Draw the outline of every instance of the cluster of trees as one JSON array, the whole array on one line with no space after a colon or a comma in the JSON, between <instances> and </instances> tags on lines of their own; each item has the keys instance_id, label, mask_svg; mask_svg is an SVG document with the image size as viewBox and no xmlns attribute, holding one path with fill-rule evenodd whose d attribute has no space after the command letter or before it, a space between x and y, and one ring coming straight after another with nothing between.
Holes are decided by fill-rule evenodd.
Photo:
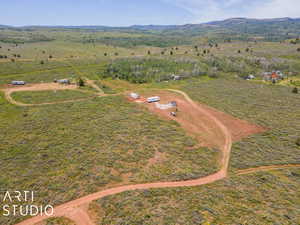
<instances>
[{"instance_id":1,"label":"cluster of trees","mask_svg":"<svg viewBox=\"0 0 300 225\"><path fill-rule=\"evenodd\" d=\"M300 39L298 38L294 39L296 40L291 40L290 43L293 44L299 44L300 43Z\"/></svg>"},{"instance_id":2,"label":"cluster of trees","mask_svg":"<svg viewBox=\"0 0 300 225\"><path fill-rule=\"evenodd\" d=\"M208 70L203 67L196 61L184 59L174 60L165 59L157 58L140 58L136 59L120 59L116 60L108 66L104 74L101 75L101 78L109 78L126 80L133 83L137 83L158 82L174 79L174 76L180 76L180 78L184 78L205 75Z\"/></svg>"},{"instance_id":3,"label":"cluster of trees","mask_svg":"<svg viewBox=\"0 0 300 225\"><path fill-rule=\"evenodd\" d=\"M190 38L166 36L160 35L143 35L145 36L135 37L101 37L90 39L83 39L82 42L85 43L99 43L114 46L124 47L128 48L138 46L149 46L162 47L166 47L180 45L185 45L190 44L193 42Z\"/></svg>"},{"instance_id":4,"label":"cluster of trees","mask_svg":"<svg viewBox=\"0 0 300 225\"><path fill-rule=\"evenodd\" d=\"M245 52L248 53L253 53L253 49L250 49L249 47L245 49ZM237 52L239 53L237 54L241 54L242 50L239 49Z\"/></svg>"}]
</instances>

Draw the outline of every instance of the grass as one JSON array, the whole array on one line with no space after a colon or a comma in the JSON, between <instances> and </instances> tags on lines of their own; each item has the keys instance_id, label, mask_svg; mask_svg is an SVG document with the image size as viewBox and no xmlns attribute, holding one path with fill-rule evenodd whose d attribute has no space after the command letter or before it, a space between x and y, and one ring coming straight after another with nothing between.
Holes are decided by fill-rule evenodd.
<instances>
[{"instance_id":1,"label":"grass","mask_svg":"<svg viewBox=\"0 0 300 225\"><path fill-rule=\"evenodd\" d=\"M51 218L47 220L45 225L75 225L75 223L71 220L67 218L61 217L54 217L56 218Z\"/></svg>"},{"instance_id":2,"label":"grass","mask_svg":"<svg viewBox=\"0 0 300 225\"><path fill-rule=\"evenodd\" d=\"M62 79L67 78L72 80L77 78L83 75L91 79L96 79L98 78L97 74L102 72L104 68L105 62L95 64L93 63L89 64L77 65L75 62L70 63L66 63L60 67L55 68L49 67L41 68L37 67L33 64L31 64L32 68L31 72L7 74L0 75L0 85L9 83L13 80L23 80L30 83L51 82L55 79ZM1 68L0 74L2 70Z\"/></svg>"},{"instance_id":3,"label":"grass","mask_svg":"<svg viewBox=\"0 0 300 225\"><path fill-rule=\"evenodd\" d=\"M59 102L71 100L82 99L91 97L96 95L94 95L89 93L79 91L71 90L61 90L57 91L30 91L16 92L12 93L12 97L18 102L20 102L28 104L39 104L44 103Z\"/></svg>"},{"instance_id":4,"label":"grass","mask_svg":"<svg viewBox=\"0 0 300 225\"><path fill-rule=\"evenodd\" d=\"M1 93L0 98L0 129L4 131L0 133L0 139L4 140L0 146L0 169L7 172L0 174L0 190L32 190L36 192L35 204L48 204L57 205L100 190L113 186L130 183L140 183L158 181L172 181L199 177L214 173L217 169L217 160L218 152L204 148L186 150L196 143L192 138L186 136L184 131L175 123L158 119L156 115L152 115L145 109L127 101L122 97L118 96L92 99L82 102L35 107L19 107L8 104ZM23 219L18 217L0 217L0 224L13 224ZM150 160L159 152L165 158L159 163L149 164Z\"/></svg>"},{"instance_id":5,"label":"grass","mask_svg":"<svg viewBox=\"0 0 300 225\"><path fill-rule=\"evenodd\" d=\"M105 94L116 94L117 92L109 86L102 83L104 82L98 80L94 82L96 83L95 84L101 88Z\"/></svg>"},{"instance_id":6,"label":"grass","mask_svg":"<svg viewBox=\"0 0 300 225\"><path fill-rule=\"evenodd\" d=\"M262 172L241 176L234 177L211 184L198 187L184 188L169 188L127 192L107 197L93 202L94 208L98 209L100 217L95 222L100 225L127 224L141 224L146 225L150 224L165 225L169 224L188 225L193 225L197 224L210 225L216 224L220 225L237 224L243 224L272 225L276 224L287 225L297 225L300 219L299 208L300 195L298 189L300 182L300 169L291 169L282 171Z\"/></svg>"},{"instance_id":7,"label":"grass","mask_svg":"<svg viewBox=\"0 0 300 225\"><path fill-rule=\"evenodd\" d=\"M0 59L0 86L9 83L13 80L24 80L30 83L51 82L55 79L68 78L75 81L79 76L97 80L104 75L109 63L117 63L116 59L122 58L138 60L142 56L150 57L146 52L150 51L153 57L172 61L181 60L195 61L201 71L217 71L218 79L204 75L199 78L176 81L150 83L139 85L120 80L105 79L96 82L108 94L134 90L156 88L160 89L169 88L182 89L194 99L237 117L268 128L265 133L253 135L233 144L230 166L231 172L244 168L276 164L299 163L299 147L295 143L299 136L300 95L292 94L292 88L278 85L266 85L234 78L236 74L243 76L253 73L259 80L261 72L279 69L286 73L290 71L299 74L299 53L295 51L297 46L286 43L266 42L246 42L218 43L218 47L209 47L206 41L199 43L202 39L196 36L192 40L198 43L198 51L191 45L172 47L163 43L165 48L146 46L132 47L128 40L141 40L148 36L141 33L66 31L46 31L36 32L30 37L17 31L7 34L8 38L24 39L28 41L24 44L1 43L0 55L7 55L9 59ZM19 107L8 104L0 92L0 168L2 172L0 176L0 190L36 190L36 204L46 203L57 205L93 192L124 184L164 181L186 180L211 174L217 170L217 160L218 152L205 148L189 150L196 143L175 123L161 120L133 103L129 103L119 96L92 99L81 102L28 108ZM91 206L93 213L99 215L98 224L226 224L293 225L299 223L299 170L285 170L235 177L202 187L154 190L125 193L94 202ZM30 103L37 103L66 100L90 95L79 92L60 91L56 93L51 92L22 92L13 94L15 98ZM10 225L24 219L20 217L0 217L0 224ZM60 217L48 220L47 224L68 224L71 222ZM149 163L156 155L161 155L161 163ZM36 40L44 35L52 40L40 42ZM15 63L10 61L14 54L20 54ZM122 47L101 44L108 41ZM171 63L168 73L174 72L175 66ZM293 76L294 85L298 85L298 76ZM146 68L145 72L155 67L155 63ZM98 40L94 43L86 43L92 39ZM254 53L244 51L249 47ZM92 90L89 86L83 90ZM209 49L210 53L203 53Z\"/></svg>"},{"instance_id":8,"label":"grass","mask_svg":"<svg viewBox=\"0 0 300 225\"><path fill-rule=\"evenodd\" d=\"M300 127L298 122L300 113L300 96L291 92L293 88L277 85L267 85L236 79L218 79L208 82L192 82L181 88L185 91L194 99L237 117L259 125L268 129L266 132L248 137L237 143L234 143L231 156L231 170L260 166L265 165L293 163L299 163L299 147L295 144L300 132Z\"/></svg>"}]
</instances>

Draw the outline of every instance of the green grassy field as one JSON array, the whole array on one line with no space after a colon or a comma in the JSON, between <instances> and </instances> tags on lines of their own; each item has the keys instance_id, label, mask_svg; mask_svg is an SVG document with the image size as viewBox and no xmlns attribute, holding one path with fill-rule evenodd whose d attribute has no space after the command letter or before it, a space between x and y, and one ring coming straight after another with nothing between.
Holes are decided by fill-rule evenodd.
<instances>
[{"instance_id":1,"label":"green grassy field","mask_svg":"<svg viewBox=\"0 0 300 225\"><path fill-rule=\"evenodd\" d=\"M92 203L89 208L98 224L126 224L130 225L177 224L229 225L234 224L253 225L295 225L299 223L299 169L293 169L240 176L233 175L237 170L265 165L300 163L299 153L300 147L295 144L300 135L299 117L300 113L300 94L292 94L293 87L298 85L300 65L299 45L290 44L289 39L283 42L251 41L235 41L227 42L221 39L209 39L217 34L213 32L206 36L186 36L182 33L159 34L154 32L115 31L57 30L40 29L30 32L0 30L0 57L0 70L0 88L14 80L23 80L29 83L51 82L55 79L67 78L75 82L79 77L92 80L107 94L120 93L133 90L142 93L144 89L162 89L171 88L183 90L195 100L242 119L266 128L267 132L253 135L233 144L230 163L231 178L201 187L152 190L125 193L105 198ZM98 97L79 102L31 107L20 107L9 104L0 90L0 190L32 190L36 192L36 204L51 204L55 206L97 191L120 185L149 182L186 180L205 176L218 171L217 160L219 154L216 150L205 148L189 149L197 144L177 123L162 120L145 109L127 101L123 96ZM61 101L89 97L94 94L75 91L14 92L13 97L18 101L30 104ZM276 85L261 82L261 72L279 70L290 77ZM59 218L47 220L47 225L72 225L71 221ZM20 217L1 217L0 224L9 225L25 219ZM174 73L185 76L183 80L173 81L168 78ZM240 78L254 73L256 79L249 82ZM83 87L83 91L97 92L90 87ZM162 75L168 79L160 79ZM137 84L145 80L145 84Z\"/></svg>"},{"instance_id":2,"label":"green grassy field","mask_svg":"<svg viewBox=\"0 0 300 225\"><path fill-rule=\"evenodd\" d=\"M48 203L56 205L114 185L130 183L140 183L166 180L171 181L194 178L204 176L216 171L218 152L214 150L203 148L198 148L194 150L183 150L196 144L195 140L185 135L184 131L175 123L161 120L144 109L126 101L122 96L100 98L79 102L37 107L19 107L8 104L1 94L0 128L4 131L0 133L1 144L0 149L0 169L7 172L0 174L0 189L17 190L34 190L36 194L36 203ZM0 217L0 224L14 224L20 217ZM161 156L158 163L149 163L155 155ZM34 99L29 92L30 97L35 101L44 100L43 94Z\"/></svg>"},{"instance_id":3,"label":"green grassy field","mask_svg":"<svg viewBox=\"0 0 300 225\"><path fill-rule=\"evenodd\" d=\"M299 152L299 146L296 145L296 141L299 137L300 131L299 117L300 113L300 95L292 94L292 88L281 86L266 85L254 82L234 79L217 79L209 82L193 82L189 83L182 88L185 91L194 99L237 117L259 125L268 129L266 132L248 137L234 144L233 146L230 165L233 170L237 169L253 167L264 165L296 163L300 163Z\"/></svg>"},{"instance_id":4,"label":"green grassy field","mask_svg":"<svg viewBox=\"0 0 300 225\"><path fill-rule=\"evenodd\" d=\"M67 90L62 90L58 91L34 91L14 92L12 95L13 99L17 101L18 102L29 104L34 104L49 103L66 101L71 100L82 99L91 97L96 96L93 94L79 91Z\"/></svg>"},{"instance_id":5,"label":"green grassy field","mask_svg":"<svg viewBox=\"0 0 300 225\"><path fill-rule=\"evenodd\" d=\"M97 213L94 219L97 223L102 225L125 224L137 225L142 224L148 225L152 224L163 225L175 224L182 225L193 225L197 224L212 225L244 224L271 225L277 224L286 225L293 225L298 224L300 219L299 210L300 193L298 192L300 171L299 169L268 172L232 177L215 183L199 187L187 188L165 189L157 189L122 193L96 201L90 205L90 210Z\"/></svg>"}]
</instances>

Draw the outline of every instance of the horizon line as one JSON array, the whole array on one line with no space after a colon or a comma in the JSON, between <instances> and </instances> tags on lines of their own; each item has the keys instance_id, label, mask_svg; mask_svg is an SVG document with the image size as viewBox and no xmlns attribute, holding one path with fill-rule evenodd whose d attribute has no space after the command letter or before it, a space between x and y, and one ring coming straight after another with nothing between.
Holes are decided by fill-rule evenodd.
<instances>
[{"instance_id":1,"label":"horizon line","mask_svg":"<svg viewBox=\"0 0 300 225\"><path fill-rule=\"evenodd\" d=\"M260 18L240 17L232 17L230 18L217 20L213 20L206 22L193 23L175 24L136 24L120 26L104 25L38 25L34 24L24 25L12 25L0 24L0 26L2 26L14 28L18 28L35 27L50 27L48 28L55 27L75 27L73 28L80 27L95 27L114 28L130 28L136 26L177 26L194 25L198 25L207 24L215 22L220 22L228 20L239 19L258 20L269 20L290 19L294 20L296 19L300 19L300 17L288 17Z\"/></svg>"}]
</instances>

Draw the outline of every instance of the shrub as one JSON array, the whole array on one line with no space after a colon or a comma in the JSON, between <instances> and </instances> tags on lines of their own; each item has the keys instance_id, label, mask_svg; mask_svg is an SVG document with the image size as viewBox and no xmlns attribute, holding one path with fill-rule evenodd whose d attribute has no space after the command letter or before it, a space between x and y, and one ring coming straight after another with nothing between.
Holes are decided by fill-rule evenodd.
<instances>
[{"instance_id":1,"label":"shrub","mask_svg":"<svg viewBox=\"0 0 300 225\"><path fill-rule=\"evenodd\" d=\"M300 139L299 137L296 141L296 145L299 146L300 146Z\"/></svg>"},{"instance_id":2,"label":"shrub","mask_svg":"<svg viewBox=\"0 0 300 225\"><path fill-rule=\"evenodd\" d=\"M292 93L293 93L297 94L298 92L298 88L296 86L294 89L293 87Z\"/></svg>"},{"instance_id":3,"label":"shrub","mask_svg":"<svg viewBox=\"0 0 300 225\"><path fill-rule=\"evenodd\" d=\"M78 80L78 86L81 87L85 86L85 84L84 80L80 77Z\"/></svg>"}]
</instances>

